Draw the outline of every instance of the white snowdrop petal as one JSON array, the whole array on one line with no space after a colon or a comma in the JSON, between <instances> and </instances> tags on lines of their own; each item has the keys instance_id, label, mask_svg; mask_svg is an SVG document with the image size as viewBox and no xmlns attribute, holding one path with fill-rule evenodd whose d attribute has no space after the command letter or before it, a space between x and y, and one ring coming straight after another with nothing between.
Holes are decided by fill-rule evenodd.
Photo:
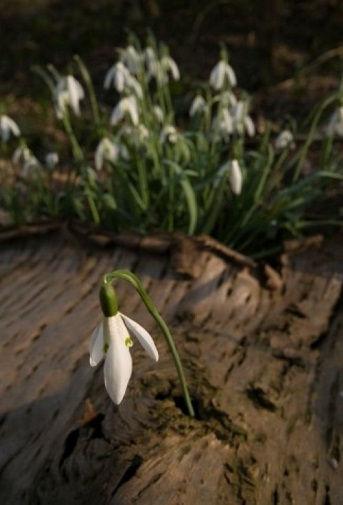
<instances>
[{"instance_id":1,"label":"white snowdrop petal","mask_svg":"<svg viewBox=\"0 0 343 505\"><path fill-rule=\"evenodd\" d=\"M112 66L107 72L105 76L104 83L104 85L103 85L105 89L110 89L112 82L114 78L115 72L115 66Z\"/></svg>"},{"instance_id":2,"label":"white snowdrop petal","mask_svg":"<svg viewBox=\"0 0 343 505\"><path fill-rule=\"evenodd\" d=\"M125 343L126 339L129 337L128 332L119 313L115 314L117 315L108 318L104 318L104 334L105 342L108 343L108 349L106 355L104 367L104 377L106 389L110 397L115 404L120 404L125 394L132 371L132 361L129 349Z\"/></svg>"},{"instance_id":3,"label":"white snowdrop petal","mask_svg":"<svg viewBox=\"0 0 343 505\"><path fill-rule=\"evenodd\" d=\"M237 82L236 76L234 71L232 67L230 65L226 64L226 68L225 66L227 76L230 84L231 84L232 87L236 86Z\"/></svg>"},{"instance_id":4,"label":"white snowdrop petal","mask_svg":"<svg viewBox=\"0 0 343 505\"><path fill-rule=\"evenodd\" d=\"M248 135L248 136L253 137L255 134L255 126L250 116L246 116L244 120L244 123L246 131Z\"/></svg>"},{"instance_id":5,"label":"white snowdrop petal","mask_svg":"<svg viewBox=\"0 0 343 505\"><path fill-rule=\"evenodd\" d=\"M95 329L92 335L89 349L90 357L90 365L93 367L97 365L103 358L104 354L103 347L104 349L103 328L103 323L100 323Z\"/></svg>"},{"instance_id":6,"label":"white snowdrop petal","mask_svg":"<svg viewBox=\"0 0 343 505\"><path fill-rule=\"evenodd\" d=\"M151 336L143 327L133 320L123 314L121 314L125 324L128 329L130 333L136 337L144 349L147 353L153 360L158 361L159 357L157 349L153 340Z\"/></svg>"},{"instance_id":7,"label":"white snowdrop petal","mask_svg":"<svg viewBox=\"0 0 343 505\"><path fill-rule=\"evenodd\" d=\"M229 173L229 180L231 189L234 194L238 195L241 193L242 187L242 175L240 167L238 161L235 159L231 161Z\"/></svg>"},{"instance_id":8,"label":"white snowdrop petal","mask_svg":"<svg viewBox=\"0 0 343 505\"><path fill-rule=\"evenodd\" d=\"M75 80L72 76L67 76L67 87L69 95L70 101L70 105L76 115L80 115L79 100L80 99L79 90Z\"/></svg>"}]
</instances>

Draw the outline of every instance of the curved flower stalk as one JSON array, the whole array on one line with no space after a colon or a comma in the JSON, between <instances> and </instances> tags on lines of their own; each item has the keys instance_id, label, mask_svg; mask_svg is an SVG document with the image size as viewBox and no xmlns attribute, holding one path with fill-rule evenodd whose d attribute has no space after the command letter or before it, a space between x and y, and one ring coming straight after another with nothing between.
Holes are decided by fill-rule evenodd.
<instances>
[{"instance_id":1,"label":"curved flower stalk","mask_svg":"<svg viewBox=\"0 0 343 505\"><path fill-rule=\"evenodd\" d=\"M73 112L76 116L80 116L80 101L84 99L85 95L84 90L82 86L79 81L75 79L72 75L66 75L68 76L59 79L56 86L55 91L56 113L59 119L63 118L65 114L67 107L70 107Z\"/></svg>"},{"instance_id":2,"label":"curved flower stalk","mask_svg":"<svg viewBox=\"0 0 343 505\"><path fill-rule=\"evenodd\" d=\"M209 82L213 89L217 91L222 90L225 86L227 82L230 87L237 86L237 81L235 73L232 67L225 61L221 59L215 66L212 70L210 74Z\"/></svg>"},{"instance_id":3,"label":"curved flower stalk","mask_svg":"<svg viewBox=\"0 0 343 505\"><path fill-rule=\"evenodd\" d=\"M103 359L105 360L104 369L104 379L107 392L115 404L120 404L125 394L132 371L132 360L129 348L133 345L130 335L134 336L140 343L148 355L153 361L157 362L159 357L157 348L150 334L136 322L118 311L118 304L116 294L111 282L119 279L126 280L134 287L148 310L162 330L174 360L177 369L189 415L194 416L194 412L186 383L180 358L170 332L168 328L138 277L127 270L116 270L105 275L99 293L101 306L103 314L103 320L92 334L90 345L90 365L95 366Z\"/></svg>"},{"instance_id":4,"label":"curved flower stalk","mask_svg":"<svg viewBox=\"0 0 343 505\"><path fill-rule=\"evenodd\" d=\"M114 109L111 116L110 122L112 126L114 126L121 122L125 117L129 117L133 125L137 126L139 122L139 114L137 101L135 97L132 95L121 99L117 105Z\"/></svg>"},{"instance_id":5,"label":"curved flower stalk","mask_svg":"<svg viewBox=\"0 0 343 505\"><path fill-rule=\"evenodd\" d=\"M20 130L18 126L15 121L8 116L4 114L0 116L0 136L3 143L7 143L9 140L11 136L17 137L20 136Z\"/></svg>"}]
</instances>

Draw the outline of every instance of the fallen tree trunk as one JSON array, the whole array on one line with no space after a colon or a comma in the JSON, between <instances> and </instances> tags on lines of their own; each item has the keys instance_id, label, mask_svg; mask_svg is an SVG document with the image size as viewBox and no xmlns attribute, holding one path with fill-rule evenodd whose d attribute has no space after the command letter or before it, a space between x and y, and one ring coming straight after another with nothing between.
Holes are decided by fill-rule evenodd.
<instances>
[{"instance_id":1,"label":"fallen tree trunk","mask_svg":"<svg viewBox=\"0 0 343 505\"><path fill-rule=\"evenodd\" d=\"M125 237L120 241L102 237L92 237L103 246L77 241L58 231L50 231L46 236L16 239L2 243L0 256L1 336L1 418L0 495L2 503L10 504L183 505L193 504L302 505L341 505L343 501L342 463L343 397L343 343L342 339L343 307L341 300L343 245L322 244L318 241L308 242L302 249L292 243L276 268L264 268L205 237L191 239L175 236L152 237L141 240ZM90 333L100 318L97 296L97 287L101 274L118 267L130 268L139 275L164 316L170 321L185 366L196 411L195 420L186 416L175 370L162 338L132 289L124 284L118 285L121 309L151 330L156 338L160 354L160 362L155 367L136 345L133 350L134 370L125 399L119 407L113 406L104 389L102 366L95 371L89 367L87 351Z\"/></svg>"}]
</instances>

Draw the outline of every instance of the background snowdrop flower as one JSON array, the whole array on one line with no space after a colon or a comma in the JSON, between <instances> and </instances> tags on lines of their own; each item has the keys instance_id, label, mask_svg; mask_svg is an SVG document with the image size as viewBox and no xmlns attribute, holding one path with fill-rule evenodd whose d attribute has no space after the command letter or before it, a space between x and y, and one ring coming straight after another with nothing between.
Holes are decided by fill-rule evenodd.
<instances>
[{"instance_id":1,"label":"background snowdrop flower","mask_svg":"<svg viewBox=\"0 0 343 505\"><path fill-rule=\"evenodd\" d=\"M282 150L288 147L292 148L293 146L294 148L294 137L291 131L286 129L279 133L275 140L275 149L278 150Z\"/></svg>"},{"instance_id":2,"label":"background snowdrop flower","mask_svg":"<svg viewBox=\"0 0 343 505\"><path fill-rule=\"evenodd\" d=\"M141 85L139 83L136 78L131 75L129 70L125 66L122 62L118 62L110 68L105 77L104 84L104 89L109 89L113 85L116 90L121 94L126 88L132 91L140 98L142 98L143 94Z\"/></svg>"},{"instance_id":3,"label":"background snowdrop flower","mask_svg":"<svg viewBox=\"0 0 343 505\"><path fill-rule=\"evenodd\" d=\"M164 114L162 108L158 105L154 105L153 107L153 111L154 115L158 122L162 124L164 120Z\"/></svg>"},{"instance_id":4,"label":"background snowdrop flower","mask_svg":"<svg viewBox=\"0 0 343 505\"><path fill-rule=\"evenodd\" d=\"M112 66L105 75L104 86L105 89L110 89L112 84L119 93L123 92L129 71L122 62L118 62Z\"/></svg>"},{"instance_id":5,"label":"background snowdrop flower","mask_svg":"<svg viewBox=\"0 0 343 505\"><path fill-rule=\"evenodd\" d=\"M27 146L21 144L14 152L12 158L12 162L16 164L22 164L22 169L23 175L26 176L31 168L39 167L40 165L38 160Z\"/></svg>"},{"instance_id":6,"label":"background snowdrop flower","mask_svg":"<svg viewBox=\"0 0 343 505\"><path fill-rule=\"evenodd\" d=\"M242 174L240 166L237 160L233 159L233 160L229 161L229 171L228 173L229 177L229 181L232 192L237 195L241 194L242 186Z\"/></svg>"},{"instance_id":7,"label":"background snowdrop flower","mask_svg":"<svg viewBox=\"0 0 343 505\"><path fill-rule=\"evenodd\" d=\"M228 63L221 59L215 66L212 70L210 76L209 80L210 84L215 90L219 90L223 88L227 78L229 85L233 87L237 85L237 80L233 69Z\"/></svg>"},{"instance_id":8,"label":"background snowdrop flower","mask_svg":"<svg viewBox=\"0 0 343 505\"><path fill-rule=\"evenodd\" d=\"M198 95L200 94L196 95L192 102L189 112L189 115L192 117L202 112L206 109L206 102L204 98L200 95Z\"/></svg>"},{"instance_id":9,"label":"background snowdrop flower","mask_svg":"<svg viewBox=\"0 0 343 505\"><path fill-rule=\"evenodd\" d=\"M125 85L130 91L134 92L137 97L141 99L143 98L143 93L142 88L140 84L136 78L129 74L126 79Z\"/></svg>"},{"instance_id":10,"label":"background snowdrop flower","mask_svg":"<svg viewBox=\"0 0 343 505\"><path fill-rule=\"evenodd\" d=\"M95 167L98 171L102 169L105 161L115 163L119 156L119 147L109 139L105 136L99 143L96 149L94 157L95 159Z\"/></svg>"},{"instance_id":11,"label":"background snowdrop flower","mask_svg":"<svg viewBox=\"0 0 343 505\"><path fill-rule=\"evenodd\" d=\"M160 64L158 60L157 56L153 48L149 46L144 50L144 59L147 70L148 77L149 79L153 77L157 79L160 73Z\"/></svg>"},{"instance_id":12,"label":"background snowdrop flower","mask_svg":"<svg viewBox=\"0 0 343 505\"><path fill-rule=\"evenodd\" d=\"M133 95L128 97L122 98L114 109L111 116L110 122L112 126L117 125L125 116L129 116L133 124L137 126L139 122L139 115L137 103L136 99Z\"/></svg>"},{"instance_id":13,"label":"background snowdrop flower","mask_svg":"<svg viewBox=\"0 0 343 505\"><path fill-rule=\"evenodd\" d=\"M132 74L136 75L140 72L141 68L142 61L142 57L136 49L131 45L130 45L125 48L120 50L120 55L121 59Z\"/></svg>"},{"instance_id":14,"label":"background snowdrop flower","mask_svg":"<svg viewBox=\"0 0 343 505\"><path fill-rule=\"evenodd\" d=\"M104 317L102 323L95 329L91 338L90 349L90 364L93 368L105 357L104 370L104 377L105 387L110 397L115 404L120 404L125 394L132 371L132 360L129 348L133 345L130 334L137 339L150 358L157 362L159 358L158 351L150 334L141 326L136 322L118 311L115 315L108 317Z\"/></svg>"},{"instance_id":15,"label":"background snowdrop flower","mask_svg":"<svg viewBox=\"0 0 343 505\"><path fill-rule=\"evenodd\" d=\"M174 144L177 142L178 138L178 133L175 127L171 125L166 125L163 129L160 136L160 139L162 143L168 142Z\"/></svg>"},{"instance_id":16,"label":"background snowdrop flower","mask_svg":"<svg viewBox=\"0 0 343 505\"><path fill-rule=\"evenodd\" d=\"M244 118L244 124L245 130L249 137L253 137L255 134L255 127L254 123L252 119L249 115L246 115Z\"/></svg>"},{"instance_id":17,"label":"background snowdrop flower","mask_svg":"<svg viewBox=\"0 0 343 505\"><path fill-rule=\"evenodd\" d=\"M326 134L331 136L332 135L336 135L340 137L343 137L343 106L341 106L335 110L331 117L328 125L326 129Z\"/></svg>"},{"instance_id":18,"label":"background snowdrop flower","mask_svg":"<svg viewBox=\"0 0 343 505\"><path fill-rule=\"evenodd\" d=\"M20 131L18 126L13 119L6 115L1 115L0 118L0 134L2 142L6 143L10 139L11 135L18 137L20 135Z\"/></svg>"},{"instance_id":19,"label":"background snowdrop flower","mask_svg":"<svg viewBox=\"0 0 343 505\"><path fill-rule=\"evenodd\" d=\"M225 139L233 133L234 129L234 124L233 119L228 108L222 108L214 120L212 127L216 141L217 140L222 138ZM219 138L218 136L219 133Z\"/></svg>"},{"instance_id":20,"label":"background snowdrop flower","mask_svg":"<svg viewBox=\"0 0 343 505\"><path fill-rule=\"evenodd\" d=\"M49 170L53 170L58 163L59 161L59 156L57 152L49 152L45 157L45 162L46 166Z\"/></svg>"},{"instance_id":21,"label":"background snowdrop flower","mask_svg":"<svg viewBox=\"0 0 343 505\"><path fill-rule=\"evenodd\" d=\"M252 138L255 134L255 126L253 122L251 117L247 114L248 108L248 103L243 101L238 101L231 109L234 125L234 130L238 132L238 133L242 135L246 132Z\"/></svg>"},{"instance_id":22,"label":"background snowdrop flower","mask_svg":"<svg viewBox=\"0 0 343 505\"><path fill-rule=\"evenodd\" d=\"M82 86L71 74L65 77L60 79L57 85L55 93L55 97L57 105L57 114L59 118L63 117L66 107L69 106L77 117L80 115L80 101L85 98L85 94Z\"/></svg>"},{"instance_id":23,"label":"background snowdrop flower","mask_svg":"<svg viewBox=\"0 0 343 505\"><path fill-rule=\"evenodd\" d=\"M162 57L161 62L162 69L166 72L166 74L170 73L172 77L177 82L180 78L180 74L179 69L174 59L167 55Z\"/></svg>"}]
</instances>

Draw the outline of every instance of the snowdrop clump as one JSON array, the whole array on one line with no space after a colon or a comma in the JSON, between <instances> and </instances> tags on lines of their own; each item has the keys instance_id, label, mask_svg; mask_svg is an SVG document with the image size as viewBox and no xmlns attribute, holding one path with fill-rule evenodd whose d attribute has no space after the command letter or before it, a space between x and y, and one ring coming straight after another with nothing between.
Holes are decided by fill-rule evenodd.
<instances>
[{"instance_id":1,"label":"snowdrop clump","mask_svg":"<svg viewBox=\"0 0 343 505\"><path fill-rule=\"evenodd\" d=\"M212 234L225 243L244 252L255 253L254 244L266 244L265 253L283 233L299 236L310 221L303 219L307 208L320 192L324 196L327 185L341 177L341 160L335 153L335 139L343 136L343 91L339 90L325 100L311 120L306 140L296 148L296 127L283 130L273 139L267 122L258 132L252 111L254 101L238 85L237 75L230 62L228 53L223 49L207 80L186 91L185 101L178 93L178 109L174 102L174 91L182 89L182 76L178 65L167 48L150 37L145 48L132 36L127 46L117 51L118 57L110 66L104 77L106 104L99 104L90 73L80 58L75 57L73 72L63 75L51 65L39 72L51 90L57 120L70 142L70 152L49 154L41 165L23 139L16 123L6 115L0 116L0 136L3 144L20 136L19 147L14 158L25 174L46 168L52 176L40 176L40 195L30 209L52 215L71 213L75 218L117 231L130 229L144 233L158 228L170 231L176 230L191 234L198 233ZM311 145L320 131L324 132L322 164L315 175L306 178L303 169ZM67 182L67 191L54 193L52 172L65 166L69 168L63 179ZM319 121L334 104L334 110L324 129L320 127ZM10 206L17 217L18 199L13 198ZM188 103L188 115L184 113Z\"/></svg>"}]
</instances>

